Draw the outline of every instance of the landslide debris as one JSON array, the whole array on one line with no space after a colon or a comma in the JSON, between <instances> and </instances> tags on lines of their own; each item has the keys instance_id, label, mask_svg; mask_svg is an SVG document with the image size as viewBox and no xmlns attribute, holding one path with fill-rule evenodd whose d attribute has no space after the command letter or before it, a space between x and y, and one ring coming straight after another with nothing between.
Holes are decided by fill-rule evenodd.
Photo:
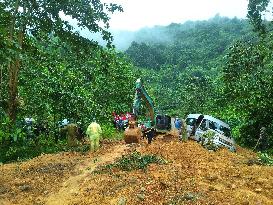
<instances>
[{"instance_id":1,"label":"landslide debris","mask_svg":"<svg viewBox=\"0 0 273 205\"><path fill-rule=\"evenodd\" d=\"M169 136L168 140L158 138L149 145L142 141L140 145L125 145L123 141L115 144L108 143L103 145L101 149L96 153L84 155L77 153L63 153L52 155L44 155L27 162L2 165L0 175L0 204L46 204L49 196L54 200L54 193L59 192L71 177L84 176L76 182L79 189L72 193L68 201L64 200L63 204L79 204L84 205L91 204L104 204L123 205L146 204L152 205L160 204L164 205L185 204L258 204L265 205L273 204L273 167L256 164L249 164L248 161L257 159L256 154L246 149L238 147L236 154L224 149L213 152L207 150L194 141L181 142ZM156 156L167 161L167 163L150 163L146 169L134 169L127 171L115 167L109 172L93 172L96 168L116 163L133 153L137 153L141 156ZM92 168L87 164L93 163Z\"/></svg>"}]
</instances>

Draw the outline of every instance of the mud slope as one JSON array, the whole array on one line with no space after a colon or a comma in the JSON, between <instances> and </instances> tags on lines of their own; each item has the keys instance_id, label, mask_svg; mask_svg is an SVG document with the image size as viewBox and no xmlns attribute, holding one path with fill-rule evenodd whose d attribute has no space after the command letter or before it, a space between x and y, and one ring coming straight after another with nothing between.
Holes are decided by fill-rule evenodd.
<instances>
[{"instance_id":1,"label":"mud slope","mask_svg":"<svg viewBox=\"0 0 273 205\"><path fill-rule=\"evenodd\" d=\"M249 165L248 161L256 157L255 153L238 147L238 153L232 153L224 149L214 152L209 152L193 141L179 142L175 139L157 139L149 146L144 142L137 146L129 146L122 143L105 143L99 151L93 154L63 153L52 155L43 155L26 162L1 165L0 170L0 205L20 204L43 204L52 205L56 204L65 205L79 204L83 205L92 204L115 204L124 205L145 204L150 205L162 204L166 205L185 204L259 204L264 205L273 204L273 167L254 165ZM163 165L151 164L146 171L138 170L127 172L116 169L111 173L93 173L97 166L113 162L122 156L136 150L144 154L155 154L165 159L169 162Z\"/></svg>"}]
</instances>

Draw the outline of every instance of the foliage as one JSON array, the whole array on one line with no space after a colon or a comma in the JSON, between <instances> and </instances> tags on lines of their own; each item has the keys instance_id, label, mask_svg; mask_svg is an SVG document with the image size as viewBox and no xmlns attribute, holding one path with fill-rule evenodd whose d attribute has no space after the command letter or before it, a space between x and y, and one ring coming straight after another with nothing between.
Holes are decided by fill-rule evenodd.
<instances>
[{"instance_id":1,"label":"foliage","mask_svg":"<svg viewBox=\"0 0 273 205\"><path fill-rule=\"evenodd\" d=\"M26 137L26 133L24 132L23 127L18 126L18 123L17 125L13 125L8 117L4 115L2 115L0 119L1 119L0 124L0 145L3 141L4 144L6 140L7 142L12 141L16 142L17 140L21 140L25 138Z\"/></svg>"},{"instance_id":2,"label":"foliage","mask_svg":"<svg viewBox=\"0 0 273 205\"><path fill-rule=\"evenodd\" d=\"M248 40L250 33L250 29L246 21L240 20L235 18L231 19L216 16L208 21L188 22L184 24L172 24L168 26L151 28L149 31L154 37L148 39L139 35L139 39L132 43L125 53L127 54L137 68L136 72L138 76L142 77L148 89L148 91L154 100L157 108L159 112L183 116L189 113L202 113L213 114L217 117L223 117L222 111L222 107L225 101L222 99L223 95L223 83L220 78L221 74L221 66L223 63L223 57L229 45L237 39L243 36ZM156 34L163 37L166 41L155 37Z\"/></svg>"},{"instance_id":3,"label":"foliage","mask_svg":"<svg viewBox=\"0 0 273 205\"><path fill-rule=\"evenodd\" d=\"M113 125L113 124L110 123L106 123L102 125L102 138L104 139L115 140L119 140L123 139L123 133L118 131L117 130Z\"/></svg>"},{"instance_id":4,"label":"foliage","mask_svg":"<svg viewBox=\"0 0 273 205\"><path fill-rule=\"evenodd\" d=\"M108 31L110 14L116 11L122 11L121 7L115 4L104 4L100 0L68 1L11 1L0 1L0 96L0 128L1 156L5 156L5 161L27 158L43 152L53 152L66 149L64 140L56 142L54 138L58 132L57 123L65 118L72 122L81 122L84 131L94 117L102 124L104 138L111 139L123 136L110 125L112 111L121 112L131 111L135 79L139 77L143 78L145 86L155 103L159 113L184 116L189 113L198 113L211 114L232 124L238 143L252 147L257 141L261 126L266 127L269 147L273 145L272 104L272 75L272 52L273 44L270 24L261 20L269 1L249 1L248 16L258 36L252 33L246 20L230 19L217 16L207 21L189 22L143 30L137 33L135 40L124 54L116 52L111 46L112 38ZM38 140L27 140L27 134L20 123L25 117L32 117L40 123L48 124L49 134L43 133ZM99 32L108 43L108 48L103 48L93 41L83 38L76 30L86 29L92 32ZM146 167L149 160L135 153L131 160L135 162L135 166Z\"/></svg>"},{"instance_id":5,"label":"foliage","mask_svg":"<svg viewBox=\"0 0 273 205\"><path fill-rule=\"evenodd\" d=\"M270 49L273 44L269 37L268 41L248 42L239 42L230 48L227 56L226 57L227 60L223 72L224 72L223 79L225 83L225 87L226 98L230 100L229 107L237 113L243 121L240 126L241 138L241 143L254 146L259 136L260 127L266 127L268 136L272 135L272 121L269 120L273 114L272 99L273 94L272 91L273 86L272 81L272 53ZM271 139L270 145L272 145L272 141Z\"/></svg>"},{"instance_id":6,"label":"foliage","mask_svg":"<svg viewBox=\"0 0 273 205\"><path fill-rule=\"evenodd\" d=\"M269 4L270 0L249 0L248 7L248 13L247 15L252 25L253 25L254 31L256 31L258 34L263 35L266 33L266 28L265 21L262 20L262 16Z\"/></svg>"},{"instance_id":7,"label":"foliage","mask_svg":"<svg viewBox=\"0 0 273 205\"><path fill-rule=\"evenodd\" d=\"M111 48L112 37L108 30L109 26L110 13L123 10L119 5L103 3L99 0L72 1L66 2L47 1L47 3L40 1L21 1L13 0L0 2L1 19L0 30L0 43L1 47L0 56L1 63L0 68L0 92L1 96L0 103L0 128L1 146L5 147L7 155L5 161L34 156L43 151L50 152L62 149L63 146L55 146L51 139L58 135L58 123L66 117L71 122L80 122L84 131L94 117L101 123L106 123L110 121L112 111L119 111L130 110L133 92L126 88L133 85L134 77L131 69L131 65L122 55ZM25 117L33 117L38 124L47 124L48 133L44 133L45 141L39 136L34 136L40 138L34 142L40 145L34 148L32 143L27 141L27 133L23 130ZM103 48L93 41L83 38L75 30L86 29L92 32L99 32L108 43L108 48ZM22 156L18 153L22 152Z\"/></svg>"},{"instance_id":8,"label":"foliage","mask_svg":"<svg viewBox=\"0 0 273 205\"><path fill-rule=\"evenodd\" d=\"M216 134L216 133L210 130L209 130L203 134L201 138L202 138L202 144L206 149L211 150L215 150L213 151L217 150L218 147L213 143L214 138Z\"/></svg>"},{"instance_id":9,"label":"foliage","mask_svg":"<svg viewBox=\"0 0 273 205\"><path fill-rule=\"evenodd\" d=\"M58 121L67 118L75 122L80 121L87 127L90 120L94 117L100 121L108 121L113 110L128 110L133 93L126 87L133 84L133 75L130 69L130 64L120 57L112 50L106 50L95 46L91 46L87 49L78 53L73 48L66 44L61 42L58 38L50 38L46 47L42 45L35 49L36 55L27 59L26 67L30 65L31 69L25 69L22 71L21 80L22 87L20 92L25 104L22 112L46 119ZM36 41L30 42L31 46L36 45L41 45Z\"/></svg>"},{"instance_id":10,"label":"foliage","mask_svg":"<svg viewBox=\"0 0 273 205\"><path fill-rule=\"evenodd\" d=\"M7 40L7 44L15 44L17 48L13 55L6 54L1 56L9 56L9 59L5 66L7 67L8 75L6 76L8 84L6 94L7 109L7 113L13 124L15 123L17 116L18 109L20 106L18 102L21 98L18 94L20 77L20 71L27 57L29 57L29 46L26 41L31 38L42 40L42 41L49 36L54 36L60 38L62 42L79 49L76 50L84 51L80 46L84 39L74 30L82 29L86 29L90 32L97 32L101 34L103 39L107 41L107 46L111 48L112 37L109 31L108 32L109 25L108 21L110 20L109 14L118 11L122 11L122 9L119 5L102 3L100 0L85 0L80 2L75 0L69 1L54 1L50 0L45 2L43 1L28 1L11 0L7 1L1 1L0 8L3 12L4 22L7 22L7 18L10 18L10 22L7 29L0 33L4 38L4 44ZM90 49L90 44L97 44L89 40L85 39L86 47ZM72 20L76 22L74 26L70 23ZM70 22L66 19L71 18Z\"/></svg>"},{"instance_id":11,"label":"foliage","mask_svg":"<svg viewBox=\"0 0 273 205\"><path fill-rule=\"evenodd\" d=\"M141 169L145 171L146 170L148 165L154 163L161 164L165 164L166 162L164 159L160 158L155 155L144 155L142 156L140 152L135 151L129 155L123 155L121 159L120 159L114 163L105 165L98 168L93 172L98 173L102 173L111 171L114 169L119 169L123 171L129 171Z\"/></svg>"},{"instance_id":12,"label":"foliage","mask_svg":"<svg viewBox=\"0 0 273 205\"><path fill-rule=\"evenodd\" d=\"M14 29L24 29L24 32L31 34L32 36L36 36L43 32L48 34L53 33L62 38L63 41L74 43L72 33L73 33L78 37L80 35L74 32L77 27L82 29L85 28L92 32L97 32L101 33L104 39L111 43L112 39L110 32L108 31L110 18L108 14L123 10L120 5L114 4L107 4L103 3L99 0L69 1L57 1L51 0L46 2L42 1L30 1L26 2L14 0L10 0L8 1L2 1L1 5L5 10L10 12L13 17L14 22L15 23L9 26L14 26ZM69 23L68 18L69 17L77 21L75 25Z\"/></svg>"},{"instance_id":13,"label":"foliage","mask_svg":"<svg viewBox=\"0 0 273 205\"><path fill-rule=\"evenodd\" d=\"M188 22L184 24L171 24L165 27L158 27L152 28L148 31L152 38L147 37L146 39L137 33L138 39L131 43L130 47L125 52L137 67L150 68L157 70L165 66L171 65L176 72L181 72L188 67L196 67L200 66L205 69L209 69L216 64L219 58L230 44L244 35L248 36L250 29L246 21L240 20L236 18L232 19L216 16L208 21ZM165 41L160 41L160 38L168 39Z\"/></svg>"},{"instance_id":14,"label":"foliage","mask_svg":"<svg viewBox=\"0 0 273 205\"><path fill-rule=\"evenodd\" d=\"M272 35L270 31L270 24L265 21L259 22L266 27L264 34L260 37L251 32L247 20L229 19L216 16L209 21L195 22L188 22L183 25L175 24L160 28L156 27L150 30L152 35L158 30L158 34L168 34L168 41L160 40L153 38L132 43L126 53L137 67L136 71L143 79L147 86L147 90L154 100L159 112L175 115L185 116L189 113L202 113L212 115L229 123L239 144L247 146L254 146L259 138L259 133L262 126L266 127L267 141L267 149L273 146L272 114L272 75ZM251 23L258 22L267 5L268 1L249 1L249 17ZM147 51L151 53L146 55Z\"/></svg>"},{"instance_id":15,"label":"foliage","mask_svg":"<svg viewBox=\"0 0 273 205\"><path fill-rule=\"evenodd\" d=\"M263 153L259 152L258 158L261 163L265 165L273 166L273 159L269 154L265 153Z\"/></svg>"}]
</instances>

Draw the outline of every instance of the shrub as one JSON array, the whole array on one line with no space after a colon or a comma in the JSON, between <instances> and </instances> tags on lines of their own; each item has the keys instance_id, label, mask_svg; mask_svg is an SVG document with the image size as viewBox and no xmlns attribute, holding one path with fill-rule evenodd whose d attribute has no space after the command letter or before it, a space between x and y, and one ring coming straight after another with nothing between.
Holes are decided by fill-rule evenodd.
<instances>
[{"instance_id":1,"label":"shrub","mask_svg":"<svg viewBox=\"0 0 273 205\"><path fill-rule=\"evenodd\" d=\"M167 161L155 155L142 155L139 152L135 151L129 155L121 156L123 157L114 163L98 167L94 172L96 173L100 173L111 172L113 168L116 168L123 171L129 171L141 169L145 171L146 170L148 165L153 163L160 164L165 164L166 162Z\"/></svg>"},{"instance_id":2,"label":"shrub","mask_svg":"<svg viewBox=\"0 0 273 205\"><path fill-rule=\"evenodd\" d=\"M104 139L119 140L123 138L123 132L120 132L115 129L112 124L108 123L109 124L103 124L102 127L102 138Z\"/></svg>"},{"instance_id":3,"label":"shrub","mask_svg":"<svg viewBox=\"0 0 273 205\"><path fill-rule=\"evenodd\" d=\"M259 152L258 155L258 159L262 164L272 166L273 164L273 158L268 154L267 153L263 153Z\"/></svg>"}]
</instances>

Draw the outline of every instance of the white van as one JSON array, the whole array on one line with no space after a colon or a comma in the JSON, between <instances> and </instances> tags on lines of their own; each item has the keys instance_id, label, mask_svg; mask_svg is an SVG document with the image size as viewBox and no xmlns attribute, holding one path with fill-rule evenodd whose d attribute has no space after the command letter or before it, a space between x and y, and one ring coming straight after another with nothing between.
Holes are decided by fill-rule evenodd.
<instances>
[{"instance_id":1,"label":"white van","mask_svg":"<svg viewBox=\"0 0 273 205\"><path fill-rule=\"evenodd\" d=\"M231 135L231 130L228 124L218 119L208 115L196 114L189 114L186 120L187 126L187 130L189 138L191 138L199 142L203 140L204 140L202 136L206 133L209 132L213 132L214 134L213 140L213 144L219 147L226 147L232 151L235 151L235 142Z\"/></svg>"}]
</instances>

